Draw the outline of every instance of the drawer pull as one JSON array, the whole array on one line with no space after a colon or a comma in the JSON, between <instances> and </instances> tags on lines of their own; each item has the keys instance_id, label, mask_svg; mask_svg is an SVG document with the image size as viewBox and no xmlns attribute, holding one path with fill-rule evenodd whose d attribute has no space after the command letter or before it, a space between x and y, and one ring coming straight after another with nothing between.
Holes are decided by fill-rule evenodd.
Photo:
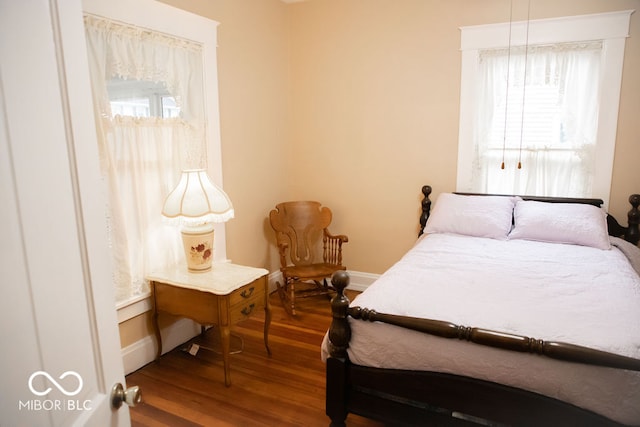
<instances>
[{"instance_id":1,"label":"drawer pull","mask_svg":"<svg viewBox=\"0 0 640 427\"><path fill-rule=\"evenodd\" d=\"M253 293L255 289L256 288L252 287L247 290L246 289L241 292L240 295L244 298L249 298Z\"/></svg>"},{"instance_id":2,"label":"drawer pull","mask_svg":"<svg viewBox=\"0 0 640 427\"><path fill-rule=\"evenodd\" d=\"M241 311L242 314L246 316L250 315L252 312L255 306L255 304L251 303L248 307L244 307Z\"/></svg>"}]
</instances>

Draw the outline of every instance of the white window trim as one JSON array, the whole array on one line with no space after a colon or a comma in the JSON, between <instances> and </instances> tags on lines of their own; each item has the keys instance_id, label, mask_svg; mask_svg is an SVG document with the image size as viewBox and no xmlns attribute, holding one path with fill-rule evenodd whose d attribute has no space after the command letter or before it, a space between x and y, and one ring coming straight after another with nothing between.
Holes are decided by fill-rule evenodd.
<instances>
[{"instance_id":1,"label":"white window trim","mask_svg":"<svg viewBox=\"0 0 640 427\"><path fill-rule=\"evenodd\" d=\"M600 93L600 106L598 122L596 159L593 196L603 199L606 208L609 202L617 125L625 42L629 34L630 17L634 10L536 20L529 21L529 45L598 40L603 40ZM457 175L457 191L472 191L472 166L474 146L473 136L474 108L477 96L475 79L478 73L478 56L480 50L485 49L513 46L524 46L527 39L527 21L519 21L511 23L511 43L509 43L509 23L504 23L461 27L461 40L462 62L459 135Z\"/></svg>"}]
</instances>

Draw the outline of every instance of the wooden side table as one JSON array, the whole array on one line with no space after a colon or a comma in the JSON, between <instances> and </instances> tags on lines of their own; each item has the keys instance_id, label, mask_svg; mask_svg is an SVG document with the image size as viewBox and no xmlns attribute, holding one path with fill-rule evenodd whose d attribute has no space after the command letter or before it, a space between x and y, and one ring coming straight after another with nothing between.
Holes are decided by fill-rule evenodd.
<instances>
[{"instance_id":1,"label":"wooden side table","mask_svg":"<svg viewBox=\"0 0 640 427\"><path fill-rule=\"evenodd\" d=\"M155 333L158 344L156 360L162 355L162 340L158 323L158 317L160 312L189 318L203 326L217 326L219 330L224 364L225 386L231 386L229 366L230 338L230 326L249 317L259 309L265 308L264 340L267 353L271 355L268 340L268 331L271 320L271 313L268 296L267 270L228 263L214 263L211 270L204 272L189 272L186 265L179 265L152 273L146 278L150 281L154 302L153 316Z\"/></svg>"}]
</instances>

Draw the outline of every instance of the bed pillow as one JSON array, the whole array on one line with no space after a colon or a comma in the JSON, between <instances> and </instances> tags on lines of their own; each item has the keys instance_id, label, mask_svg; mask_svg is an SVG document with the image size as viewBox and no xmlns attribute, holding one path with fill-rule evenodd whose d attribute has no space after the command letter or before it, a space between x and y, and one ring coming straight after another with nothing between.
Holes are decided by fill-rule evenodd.
<instances>
[{"instance_id":1,"label":"bed pillow","mask_svg":"<svg viewBox=\"0 0 640 427\"><path fill-rule=\"evenodd\" d=\"M546 242L571 244L594 247L601 249L610 249L611 245L608 232L606 213L603 209L592 205L573 203L554 203L518 200L514 210L514 227L509 235L509 239L520 239Z\"/></svg>"},{"instance_id":2,"label":"bed pillow","mask_svg":"<svg viewBox=\"0 0 640 427\"><path fill-rule=\"evenodd\" d=\"M424 232L428 234L441 233L447 233L506 240L511 229L513 211L516 199L515 197L494 196L478 196L460 195L449 193L441 193L438 197L425 227Z\"/></svg>"}]
</instances>

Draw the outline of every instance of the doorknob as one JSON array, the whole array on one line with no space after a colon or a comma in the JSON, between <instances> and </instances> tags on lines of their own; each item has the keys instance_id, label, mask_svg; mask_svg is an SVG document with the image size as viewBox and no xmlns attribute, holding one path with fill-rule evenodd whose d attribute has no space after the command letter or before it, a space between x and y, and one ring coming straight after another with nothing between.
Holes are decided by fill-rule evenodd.
<instances>
[{"instance_id":1,"label":"doorknob","mask_svg":"<svg viewBox=\"0 0 640 427\"><path fill-rule=\"evenodd\" d=\"M113 387L111 393L111 399L112 407L115 409L119 409L123 402L127 404L128 406L133 407L142 401L142 394L140 390L139 386L134 386L130 387L125 390L121 383L116 383Z\"/></svg>"}]
</instances>

